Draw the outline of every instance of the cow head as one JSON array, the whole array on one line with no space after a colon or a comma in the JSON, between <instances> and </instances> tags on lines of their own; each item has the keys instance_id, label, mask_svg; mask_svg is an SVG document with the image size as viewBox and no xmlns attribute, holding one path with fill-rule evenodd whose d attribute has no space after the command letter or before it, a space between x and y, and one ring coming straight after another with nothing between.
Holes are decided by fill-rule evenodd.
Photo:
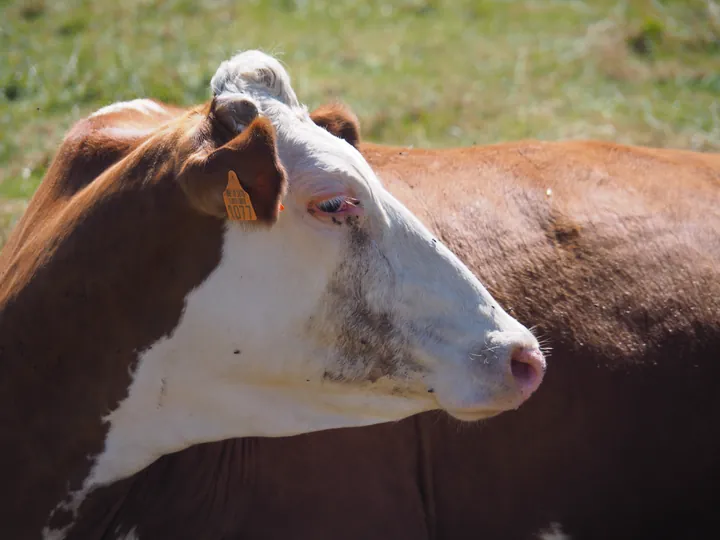
<instances>
[{"instance_id":1,"label":"cow head","mask_svg":"<svg viewBox=\"0 0 720 540\"><path fill-rule=\"evenodd\" d=\"M467 268L383 187L356 148L318 126L331 127L357 142L357 122L343 122L340 114L311 117L297 99L286 72L276 60L258 51L248 51L222 64L211 81L215 101L211 113L232 138L251 132L250 140L268 138L256 123L271 121L277 135L277 151L290 183L285 195L281 181L269 182L263 172L245 171L241 163L236 166L248 179L246 187L255 208L271 227L259 228L242 221L227 221L222 261L212 275L188 297L186 315L172 338L148 351L144 360L148 364L170 356L188 358L184 375L207 390L209 402L231 426L239 413L252 434L281 435L326 428L395 420L420 411L441 407L461 418L482 418L520 405L538 385L544 367L532 334L504 312ZM202 163L203 172L224 178L233 164L220 156ZM196 166L187 176L205 188L206 183ZM277 201L282 194L285 211L277 216ZM167 385L172 393L173 372L169 372Z\"/></svg>"},{"instance_id":2,"label":"cow head","mask_svg":"<svg viewBox=\"0 0 720 540\"><path fill-rule=\"evenodd\" d=\"M193 114L203 116L177 137L176 176L196 212L224 220L220 261L204 280L186 295L183 314L173 331L141 352L127 396L107 418L110 425L104 453L97 462L94 479L100 483L138 470L153 457L201 442L241 436L282 436L324 429L392 421L438 407L465 421L485 418L519 406L539 386L545 365L533 335L498 306L475 276L398 201L384 187L355 147L322 127L345 125L330 116L316 123L298 101L285 70L273 57L249 50L222 64L212 79L213 102ZM228 219L222 195L232 171L248 195L257 219Z\"/></svg>"}]
</instances>

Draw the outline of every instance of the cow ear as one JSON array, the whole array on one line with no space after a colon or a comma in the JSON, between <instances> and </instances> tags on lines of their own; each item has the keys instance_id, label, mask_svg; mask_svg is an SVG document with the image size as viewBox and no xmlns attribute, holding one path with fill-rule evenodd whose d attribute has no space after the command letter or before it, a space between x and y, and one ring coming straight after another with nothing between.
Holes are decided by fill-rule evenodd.
<instances>
[{"instance_id":1,"label":"cow ear","mask_svg":"<svg viewBox=\"0 0 720 540\"><path fill-rule=\"evenodd\" d=\"M358 118L349 107L339 102L322 105L313 111L310 116L314 123L357 148L360 142L360 128Z\"/></svg>"},{"instance_id":2,"label":"cow ear","mask_svg":"<svg viewBox=\"0 0 720 540\"><path fill-rule=\"evenodd\" d=\"M202 212L218 217L244 221L254 221L270 225L276 221L286 186L286 174L277 156L276 137L273 126L268 119L256 116L247 126L241 126L242 132L221 146L210 151L201 149L188 158L178 174L178 179L192 205ZM231 137L236 128L228 122L229 115L212 119L212 111L209 117L212 122L222 122L226 138ZM232 212L235 203L245 207L242 212Z\"/></svg>"},{"instance_id":3,"label":"cow ear","mask_svg":"<svg viewBox=\"0 0 720 540\"><path fill-rule=\"evenodd\" d=\"M210 122L216 130L220 130L225 129L227 133L234 135L239 134L257 118L259 114L257 107L252 101L241 94L231 94L212 98L208 115Z\"/></svg>"}]
</instances>

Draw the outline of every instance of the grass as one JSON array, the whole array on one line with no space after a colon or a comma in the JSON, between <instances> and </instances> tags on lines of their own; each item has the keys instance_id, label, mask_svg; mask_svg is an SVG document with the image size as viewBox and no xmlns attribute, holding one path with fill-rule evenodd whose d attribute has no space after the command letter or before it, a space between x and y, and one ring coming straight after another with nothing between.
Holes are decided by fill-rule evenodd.
<instances>
[{"instance_id":1,"label":"grass","mask_svg":"<svg viewBox=\"0 0 720 540\"><path fill-rule=\"evenodd\" d=\"M82 0L0 0L0 231L2 240L41 180L63 134L80 117L113 101L149 96L179 104L193 104L208 98L210 78L219 63L241 48L259 48L279 55L290 71L299 98L312 107L337 97L351 105L361 118L365 139L430 147L481 144L530 137L544 139L595 138L629 143L716 151L720 150L720 4L711 0L385 0L200 0L124 0L120 2Z\"/></svg>"}]
</instances>

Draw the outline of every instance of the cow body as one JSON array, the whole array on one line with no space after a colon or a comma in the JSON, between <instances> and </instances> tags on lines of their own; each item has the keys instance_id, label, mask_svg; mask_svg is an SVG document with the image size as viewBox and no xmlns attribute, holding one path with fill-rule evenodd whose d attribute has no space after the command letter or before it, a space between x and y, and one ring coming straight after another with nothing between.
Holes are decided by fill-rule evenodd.
<instances>
[{"instance_id":1,"label":"cow body","mask_svg":"<svg viewBox=\"0 0 720 540\"><path fill-rule=\"evenodd\" d=\"M713 537L719 496L720 459L720 158L714 155L583 142L547 143L529 141L465 149L428 150L361 144L360 149L389 189L447 243L521 321L532 321L552 351L545 383L524 407L473 426L464 425L442 413L426 412L396 423L278 438L247 438L200 445L163 457L134 477L96 492L76 538L101 538L134 534L138 538L381 539L640 539Z\"/></svg>"},{"instance_id":2,"label":"cow body","mask_svg":"<svg viewBox=\"0 0 720 540\"><path fill-rule=\"evenodd\" d=\"M462 420L487 418L518 407L541 385L545 363L534 335L502 309L467 267L382 185L359 151L316 124L296 97L287 73L277 60L259 51L246 51L221 64L211 82L212 99L206 104L182 110L145 99L110 105L71 128L0 258L0 536L21 540L93 537L84 524L96 518L94 496L123 483L160 458L199 444L247 436L279 437L337 428L397 421L422 411L442 409ZM247 211L229 220L227 200L241 201Z\"/></svg>"}]
</instances>

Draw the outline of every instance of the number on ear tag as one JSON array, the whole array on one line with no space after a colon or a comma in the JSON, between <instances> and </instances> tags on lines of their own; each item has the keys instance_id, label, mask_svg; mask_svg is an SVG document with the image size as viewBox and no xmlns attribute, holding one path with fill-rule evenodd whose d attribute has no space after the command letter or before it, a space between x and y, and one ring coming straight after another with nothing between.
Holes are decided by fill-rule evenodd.
<instances>
[{"instance_id":1,"label":"number on ear tag","mask_svg":"<svg viewBox=\"0 0 720 540\"><path fill-rule=\"evenodd\" d=\"M257 220L257 217L248 194L241 185L235 171L228 171L228 183L223 195L227 213L230 220L237 221L252 221Z\"/></svg>"}]
</instances>

